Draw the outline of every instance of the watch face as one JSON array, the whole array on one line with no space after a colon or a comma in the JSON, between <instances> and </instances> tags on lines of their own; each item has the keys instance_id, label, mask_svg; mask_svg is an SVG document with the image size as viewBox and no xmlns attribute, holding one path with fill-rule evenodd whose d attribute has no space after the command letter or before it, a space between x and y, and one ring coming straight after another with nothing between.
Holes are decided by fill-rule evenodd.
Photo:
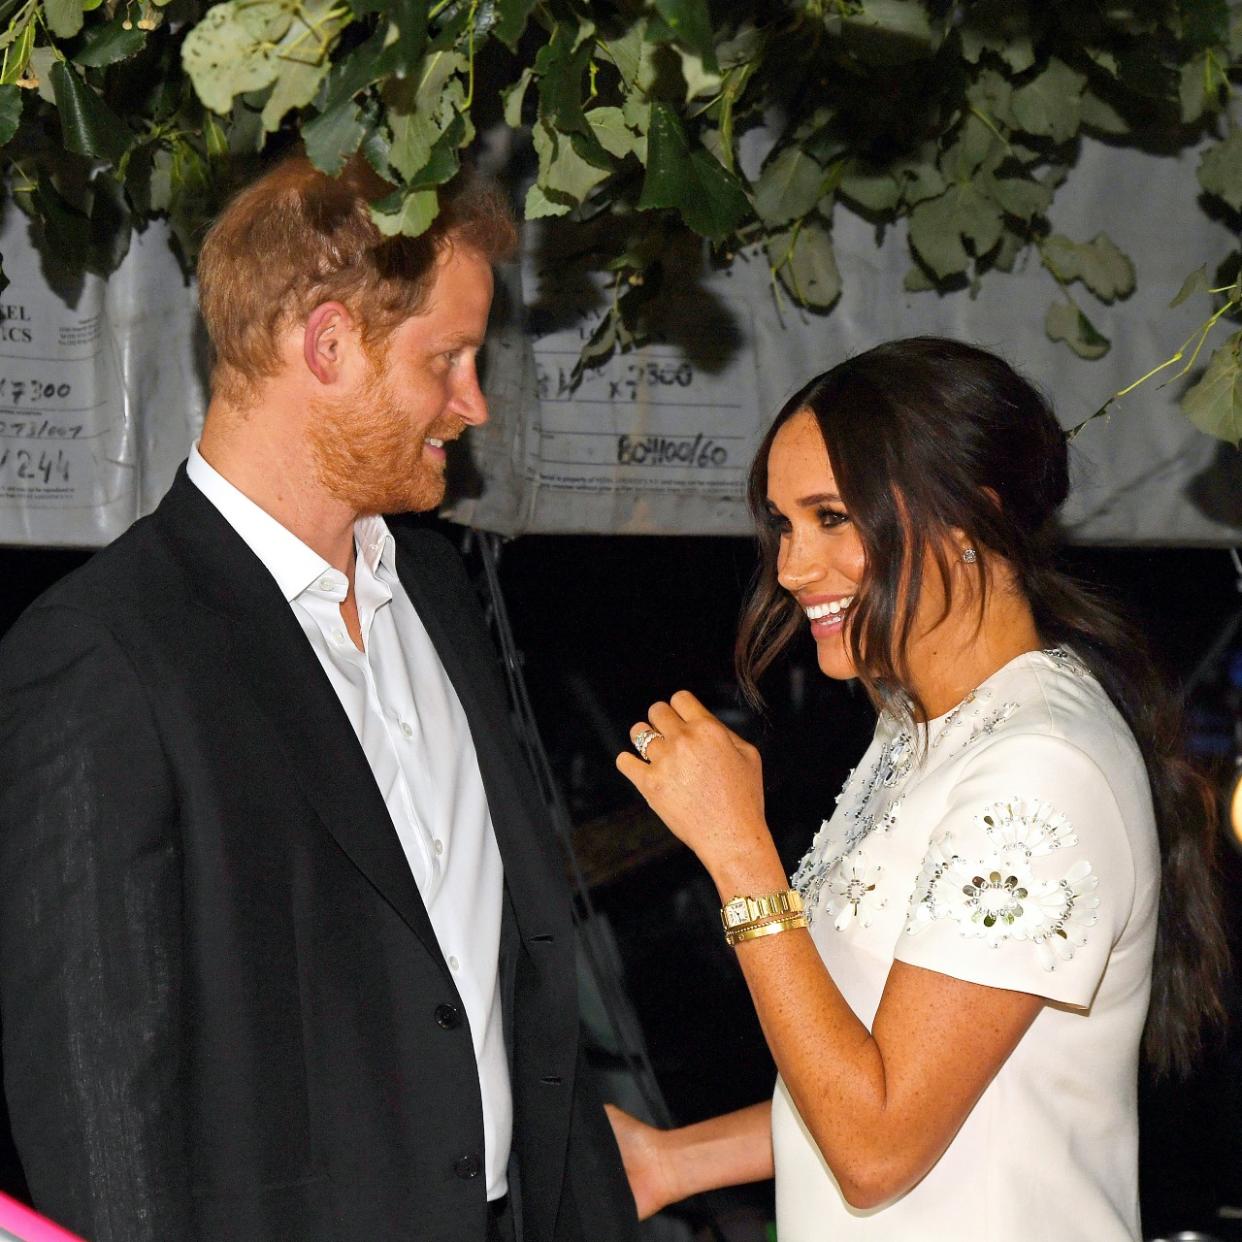
<instances>
[{"instance_id":1,"label":"watch face","mask_svg":"<svg viewBox=\"0 0 1242 1242\"><path fill-rule=\"evenodd\" d=\"M724 908L723 912L725 925L730 928L748 922L748 911L746 899L741 896L730 901Z\"/></svg>"}]
</instances>

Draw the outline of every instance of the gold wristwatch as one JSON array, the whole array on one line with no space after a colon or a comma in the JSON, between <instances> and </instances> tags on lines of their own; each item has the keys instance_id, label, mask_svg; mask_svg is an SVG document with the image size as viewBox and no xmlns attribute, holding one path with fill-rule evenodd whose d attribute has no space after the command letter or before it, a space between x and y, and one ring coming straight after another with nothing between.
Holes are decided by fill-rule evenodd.
<instances>
[{"instance_id":1,"label":"gold wristwatch","mask_svg":"<svg viewBox=\"0 0 1242 1242\"><path fill-rule=\"evenodd\" d=\"M761 896L734 896L721 909L721 920L726 933L733 932L743 927L763 920L798 914L803 910L801 895L795 890L789 889L779 892Z\"/></svg>"}]
</instances>

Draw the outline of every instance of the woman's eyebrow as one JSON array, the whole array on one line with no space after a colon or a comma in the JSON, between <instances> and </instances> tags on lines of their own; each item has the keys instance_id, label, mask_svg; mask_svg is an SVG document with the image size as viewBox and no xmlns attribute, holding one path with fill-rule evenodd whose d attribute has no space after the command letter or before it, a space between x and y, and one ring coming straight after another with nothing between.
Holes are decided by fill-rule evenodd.
<instances>
[{"instance_id":1,"label":"woman's eyebrow","mask_svg":"<svg viewBox=\"0 0 1242 1242\"><path fill-rule=\"evenodd\" d=\"M827 492L825 493L819 493L798 499L796 503L802 507L810 507L818 504L827 503L839 503L841 498L835 493Z\"/></svg>"}]
</instances>

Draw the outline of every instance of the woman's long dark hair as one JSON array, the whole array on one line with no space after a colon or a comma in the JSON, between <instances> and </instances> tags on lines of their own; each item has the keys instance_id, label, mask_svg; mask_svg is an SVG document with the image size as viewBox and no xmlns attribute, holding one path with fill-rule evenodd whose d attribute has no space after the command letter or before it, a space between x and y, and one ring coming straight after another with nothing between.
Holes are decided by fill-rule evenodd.
<instances>
[{"instance_id":1,"label":"woman's long dark hair","mask_svg":"<svg viewBox=\"0 0 1242 1242\"><path fill-rule=\"evenodd\" d=\"M1147 765L1160 841L1162 878L1151 1005L1143 1044L1155 1072L1186 1074L1200 1050L1206 1030L1223 1022L1222 982L1229 963L1216 883L1216 805L1211 787L1182 756L1182 703L1157 674L1140 632L1094 591L1059 571L1054 563L1058 511L1069 491L1068 448L1064 434L1043 397L1003 360L985 351L951 340L925 337L891 342L854 357L811 381L785 404L760 446L749 479L749 499L759 530L761 560L743 616L736 652L739 679L749 699L759 704L758 679L804 623L800 610L777 580L778 533L767 517L767 461L777 430L794 415L807 409L819 423L839 492L863 545L866 569L853 604L849 638L854 666L876 705L923 716L903 658L919 601L920 578L906 567L923 565L930 551L950 602L949 532L960 531L979 552L985 594L991 558L1004 558L1029 602L1043 643L1068 646L1086 663L1130 726Z\"/></svg>"}]
</instances>

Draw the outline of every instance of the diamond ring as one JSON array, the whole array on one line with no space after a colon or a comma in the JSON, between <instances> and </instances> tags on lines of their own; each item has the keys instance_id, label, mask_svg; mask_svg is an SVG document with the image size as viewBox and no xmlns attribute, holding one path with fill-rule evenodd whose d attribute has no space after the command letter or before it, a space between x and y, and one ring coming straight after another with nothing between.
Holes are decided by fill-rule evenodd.
<instances>
[{"instance_id":1,"label":"diamond ring","mask_svg":"<svg viewBox=\"0 0 1242 1242\"><path fill-rule=\"evenodd\" d=\"M647 762L651 762L647 756L647 750L653 740L664 739L664 734L652 729L645 729L638 733L632 740L635 748L642 759Z\"/></svg>"}]
</instances>

